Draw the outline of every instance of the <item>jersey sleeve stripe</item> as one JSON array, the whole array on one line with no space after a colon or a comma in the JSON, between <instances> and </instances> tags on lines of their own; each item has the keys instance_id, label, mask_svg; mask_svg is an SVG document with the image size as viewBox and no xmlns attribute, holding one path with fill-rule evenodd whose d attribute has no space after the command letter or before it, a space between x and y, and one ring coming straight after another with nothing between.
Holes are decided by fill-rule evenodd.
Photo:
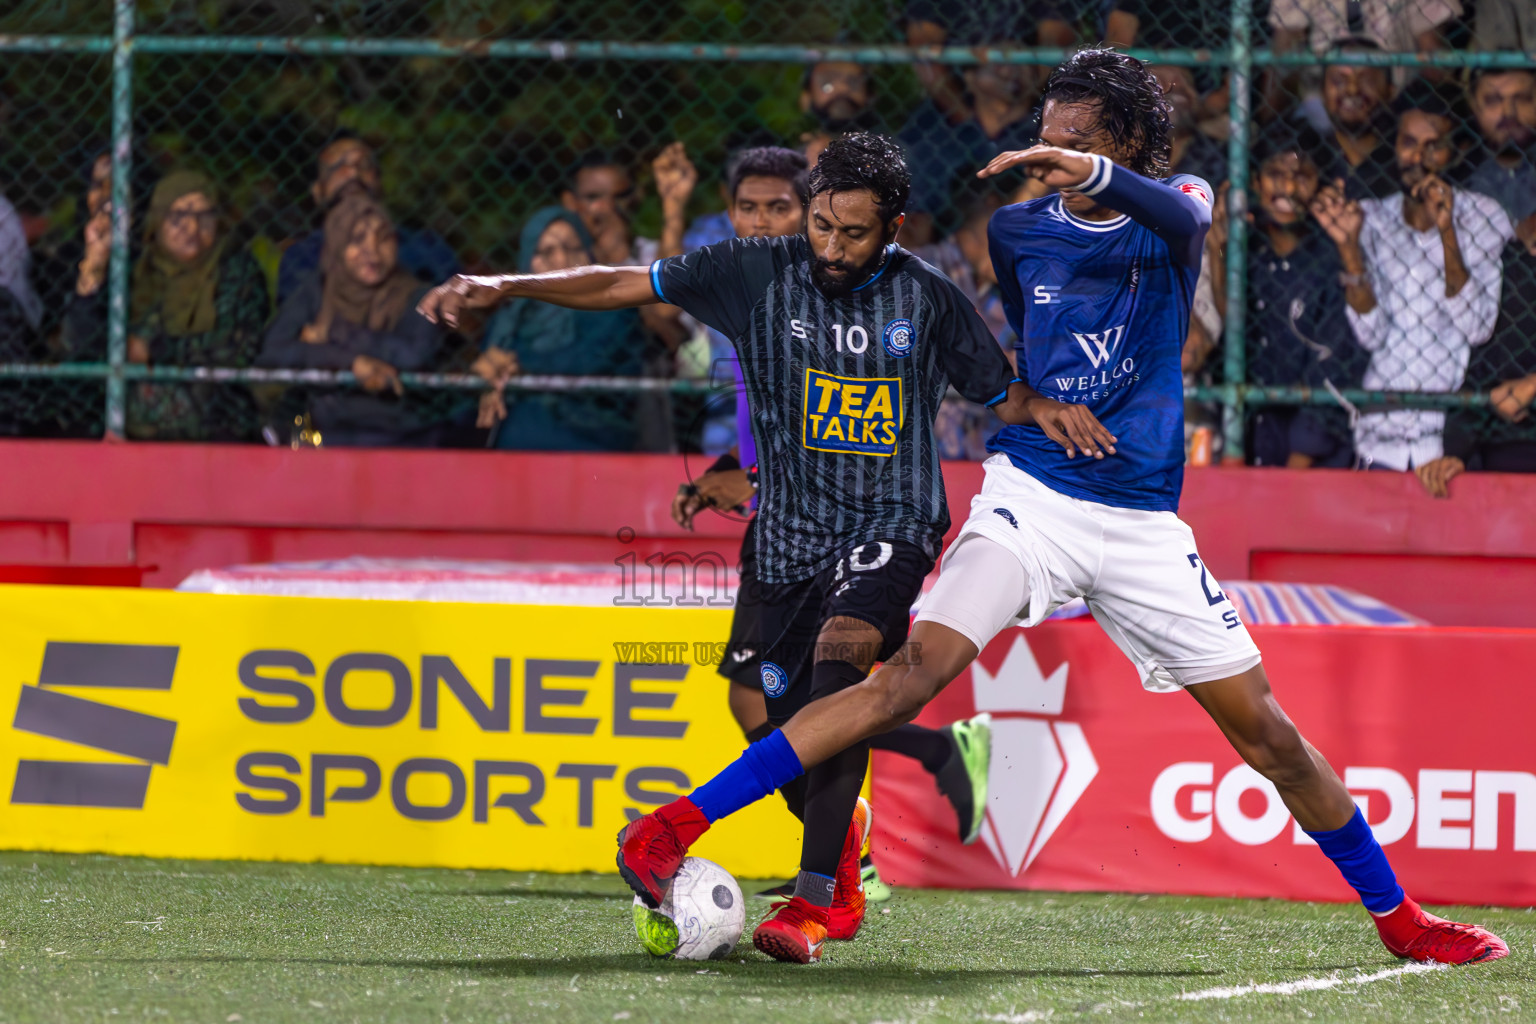
<instances>
[{"instance_id":1,"label":"jersey sleeve stripe","mask_svg":"<svg viewBox=\"0 0 1536 1024\"><path fill-rule=\"evenodd\" d=\"M1015 377L1009 383L999 394L985 403L986 407L990 408L998 404L1006 399L1011 384L1016 382L1023 383L1022 378Z\"/></svg>"},{"instance_id":2,"label":"jersey sleeve stripe","mask_svg":"<svg viewBox=\"0 0 1536 1024\"><path fill-rule=\"evenodd\" d=\"M653 289L658 299L664 303L668 302L663 290L661 279L661 268L664 260L657 260L650 266L650 278Z\"/></svg>"}]
</instances>

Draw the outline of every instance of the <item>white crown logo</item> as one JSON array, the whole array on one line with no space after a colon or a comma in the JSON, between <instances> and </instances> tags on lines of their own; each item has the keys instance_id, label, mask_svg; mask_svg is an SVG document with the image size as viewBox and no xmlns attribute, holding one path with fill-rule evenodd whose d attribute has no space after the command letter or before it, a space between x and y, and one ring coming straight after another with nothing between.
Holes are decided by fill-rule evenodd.
<instances>
[{"instance_id":1,"label":"white crown logo","mask_svg":"<svg viewBox=\"0 0 1536 1024\"><path fill-rule=\"evenodd\" d=\"M973 662L971 673L975 708L993 713L988 809L981 837L1001 867L1015 877L1028 868L1099 771L1081 727L1072 722L1050 721L1038 716L1058 716L1063 709L1069 664L1061 664L1046 678L1020 630L995 676Z\"/></svg>"}]
</instances>

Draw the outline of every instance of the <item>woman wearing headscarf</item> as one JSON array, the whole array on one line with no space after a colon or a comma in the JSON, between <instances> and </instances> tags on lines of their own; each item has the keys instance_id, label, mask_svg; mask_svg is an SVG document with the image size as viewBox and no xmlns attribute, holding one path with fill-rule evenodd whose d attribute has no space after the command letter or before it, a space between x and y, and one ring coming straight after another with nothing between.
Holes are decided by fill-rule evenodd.
<instances>
[{"instance_id":1,"label":"woman wearing headscarf","mask_svg":"<svg viewBox=\"0 0 1536 1024\"><path fill-rule=\"evenodd\" d=\"M167 175L154 189L145 219L143 251L132 271L127 359L134 363L169 366L242 368L253 363L268 306L265 278L252 256L231 244L216 185L202 173L181 170ZM250 440L254 434L254 405L245 387L204 383L142 383L130 387L127 414L128 436L140 439L179 440ZM106 280L107 217L103 214L87 225L85 253L63 323L62 344L68 359L102 361L107 357Z\"/></svg>"},{"instance_id":2,"label":"woman wearing headscarf","mask_svg":"<svg viewBox=\"0 0 1536 1024\"><path fill-rule=\"evenodd\" d=\"M0 196L0 361L30 361L35 358L34 343L42 316L42 304L31 282L29 272L31 260L24 228L14 207L4 196Z\"/></svg>"},{"instance_id":3,"label":"woman wearing headscarf","mask_svg":"<svg viewBox=\"0 0 1536 1024\"><path fill-rule=\"evenodd\" d=\"M29 275L31 259L24 228L17 212L5 197L0 196L0 362L35 362L39 359L40 335L43 307ZM0 383L0 434L19 435L34 433L33 424L41 390L35 381L13 380Z\"/></svg>"},{"instance_id":4,"label":"woman wearing headscarf","mask_svg":"<svg viewBox=\"0 0 1536 1024\"><path fill-rule=\"evenodd\" d=\"M399 265L396 227L381 204L369 196L356 192L338 202L326 217L320 271L304 280L282 306L268 331L259 361L262 366L346 370L355 374L359 389L315 390L306 395L307 413L322 444L362 446L419 446L431 443L433 428L405 399L398 371L425 369L437 354L442 338L441 328L416 313L415 304L428 287Z\"/></svg>"},{"instance_id":5,"label":"woman wearing headscarf","mask_svg":"<svg viewBox=\"0 0 1536 1024\"><path fill-rule=\"evenodd\" d=\"M578 311L527 299L516 299L497 312L486 325L483 354L474 369L494 384L503 384L514 370L530 374L640 376L644 341L638 311L631 309L603 312ZM479 426L493 428L493 447L524 450L634 450L637 433L634 399L623 394L586 392L519 392L505 397L499 387L482 397ZM592 240L578 215L553 205L539 210L526 225L520 237L519 267L525 272L538 273L590 265Z\"/></svg>"}]
</instances>

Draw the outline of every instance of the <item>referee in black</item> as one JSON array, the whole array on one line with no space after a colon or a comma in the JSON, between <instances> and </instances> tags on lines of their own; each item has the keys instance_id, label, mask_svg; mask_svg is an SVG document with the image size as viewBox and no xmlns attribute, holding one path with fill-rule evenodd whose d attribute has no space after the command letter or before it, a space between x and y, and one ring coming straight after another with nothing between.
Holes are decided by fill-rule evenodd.
<instances>
[{"instance_id":1,"label":"referee in black","mask_svg":"<svg viewBox=\"0 0 1536 1024\"><path fill-rule=\"evenodd\" d=\"M1031 422L1025 407L1033 393L1016 379L988 328L963 294L943 275L894 243L911 186L898 144L876 133L850 133L830 143L809 178L811 204L803 236L733 239L644 267L591 266L539 275L458 276L425 295L418 308L426 318L456 326L461 313L521 297L587 310L608 310L662 302L675 304L734 341L752 410L759 471L759 511L754 525L762 590L761 679L771 722L782 723L808 702L862 681L874 663L894 655L908 635L910 609L940 549L949 520L932 423L951 383L966 399L991 406L1005 422ZM864 916L855 846L849 882L845 846L869 754L861 743L813 769L807 777L802 868L793 900L778 905L753 937L759 948L781 959L818 960L823 939L852 937Z\"/></svg>"}]
</instances>

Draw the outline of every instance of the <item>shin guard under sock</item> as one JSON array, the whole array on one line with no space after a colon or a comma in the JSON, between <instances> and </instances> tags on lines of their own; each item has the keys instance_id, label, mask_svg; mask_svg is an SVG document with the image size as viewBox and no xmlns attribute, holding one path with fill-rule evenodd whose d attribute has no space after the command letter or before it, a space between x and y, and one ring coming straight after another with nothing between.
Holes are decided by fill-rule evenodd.
<instances>
[{"instance_id":1,"label":"shin guard under sock","mask_svg":"<svg viewBox=\"0 0 1536 1024\"><path fill-rule=\"evenodd\" d=\"M1356 808L1354 816L1340 829L1307 833L1338 868L1346 881L1355 889L1366 909L1376 916L1388 914L1404 902L1405 896L1382 849L1360 811Z\"/></svg>"},{"instance_id":2,"label":"shin guard under sock","mask_svg":"<svg viewBox=\"0 0 1536 1024\"><path fill-rule=\"evenodd\" d=\"M805 808L805 776L801 775L779 787L778 792L783 798L791 814L803 823ZM745 733L750 744L768 736L775 731L775 727L768 722Z\"/></svg>"},{"instance_id":3,"label":"shin guard under sock","mask_svg":"<svg viewBox=\"0 0 1536 1024\"><path fill-rule=\"evenodd\" d=\"M806 777L804 832L801 867L803 871L820 875L835 876L852 817L868 764L868 744L860 742L812 768ZM813 701L862 682L867 673L848 662L828 660L816 663L813 669L811 694Z\"/></svg>"},{"instance_id":4,"label":"shin guard under sock","mask_svg":"<svg viewBox=\"0 0 1536 1024\"><path fill-rule=\"evenodd\" d=\"M691 793L688 798L711 824L766 796L803 773L799 758L782 732L776 730L767 737L750 745L737 760Z\"/></svg>"}]
</instances>

